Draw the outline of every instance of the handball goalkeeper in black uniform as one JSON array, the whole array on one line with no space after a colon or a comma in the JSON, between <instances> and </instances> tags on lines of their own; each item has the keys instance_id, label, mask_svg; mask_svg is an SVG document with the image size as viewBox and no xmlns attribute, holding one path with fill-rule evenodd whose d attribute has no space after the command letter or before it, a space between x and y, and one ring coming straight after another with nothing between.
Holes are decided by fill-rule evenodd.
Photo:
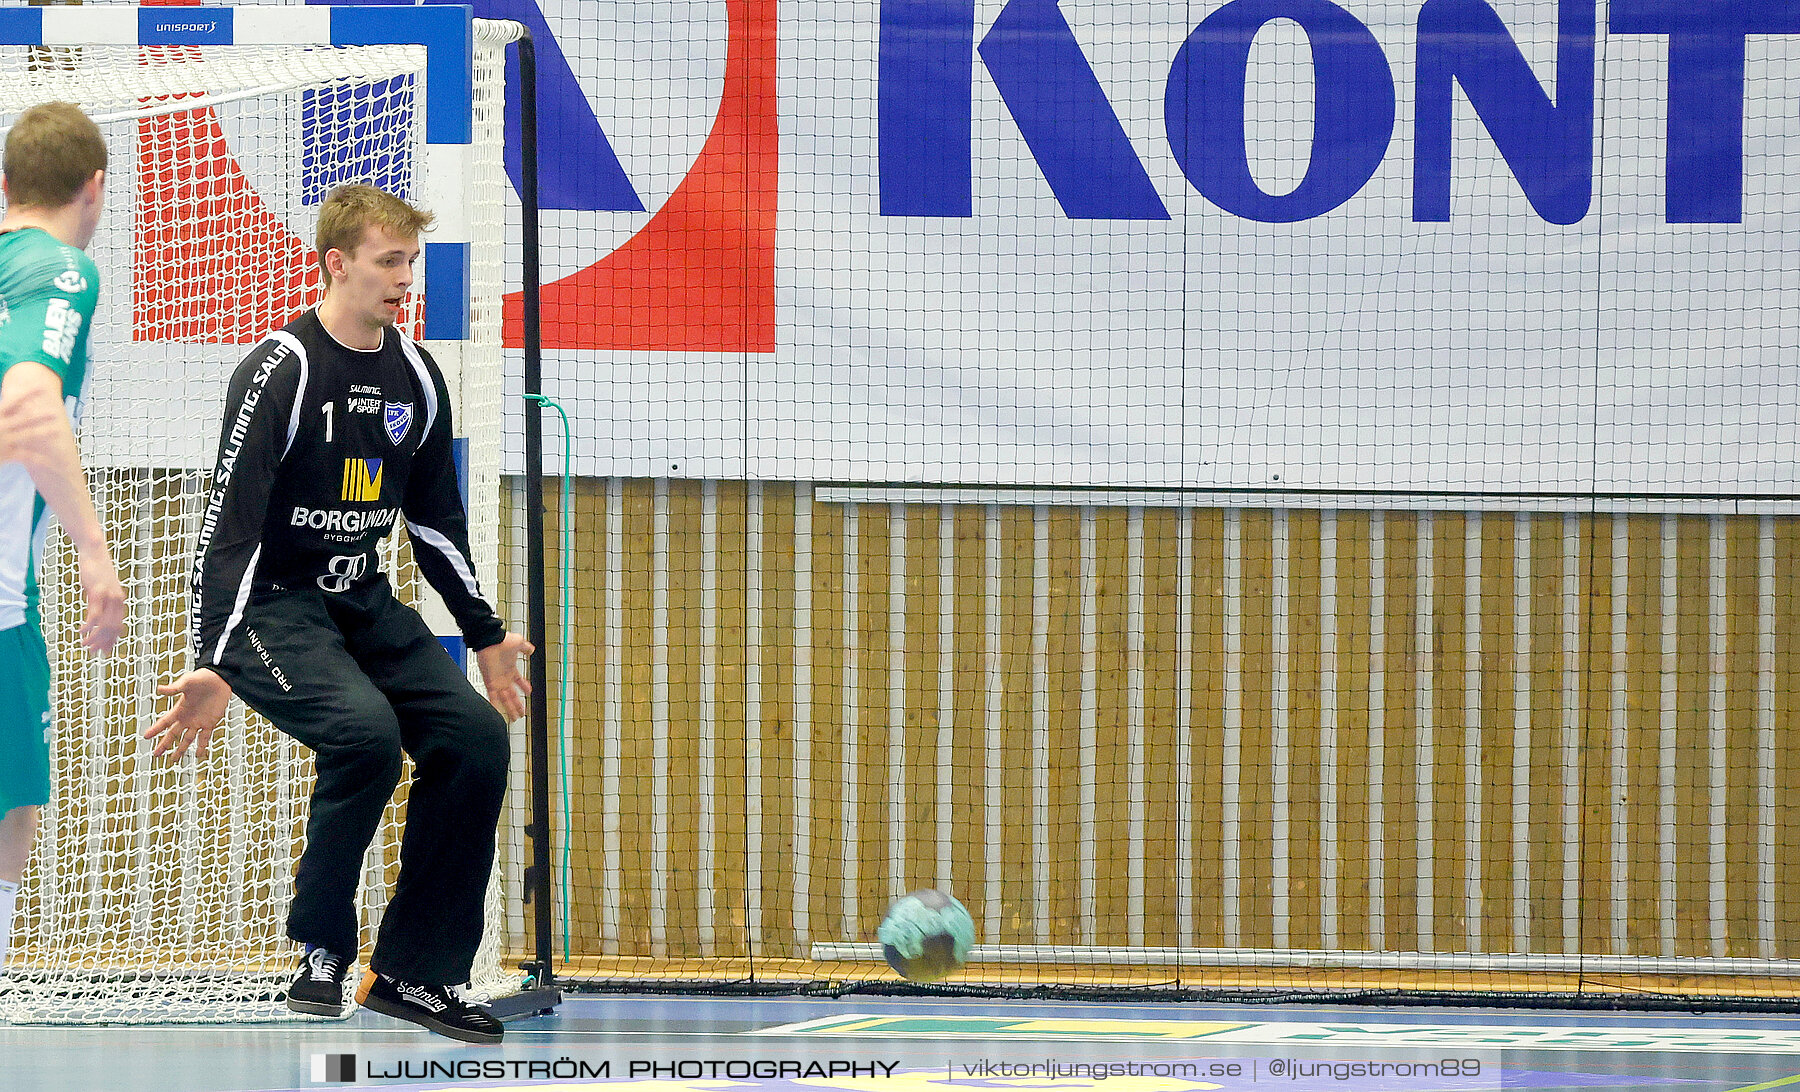
<instances>
[{"instance_id":1,"label":"handball goalkeeper in black uniform","mask_svg":"<svg viewBox=\"0 0 1800 1092\"><path fill-rule=\"evenodd\" d=\"M401 774L403 750L414 762L398 879L357 998L364 1006L473 1043L499 1041L501 1024L451 989L467 981L483 928L483 909L509 758L506 721L523 715L528 686L520 662L533 648L506 630L478 588L469 558L467 520L454 469L447 385L431 356L395 327L431 216L376 188L346 185L329 194L320 209L317 247L327 289L321 303L263 341L240 363L229 386L214 480L198 539L192 593L194 669L161 690L177 703L147 731L157 755L204 754L232 694L316 753L317 777L286 930L306 948L286 1003L297 1012L337 1016L359 936L354 900L363 858ZM489 696L484 701L416 612L396 600L375 550L400 521L406 523L418 566L449 607L478 662Z\"/></svg>"}]
</instances>

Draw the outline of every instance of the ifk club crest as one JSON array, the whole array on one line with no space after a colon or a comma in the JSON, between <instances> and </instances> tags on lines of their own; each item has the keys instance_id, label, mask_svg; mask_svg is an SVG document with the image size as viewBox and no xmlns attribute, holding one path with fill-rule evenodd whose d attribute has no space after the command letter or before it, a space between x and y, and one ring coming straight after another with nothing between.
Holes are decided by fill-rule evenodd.
<instances>
[{"instance_id":1,"label":"ifk club crest","mask_svg":"<svg viewBox=\"0 0 1800 1092\"><path fill-rule=\"evenodd\" d=\"M384 402L384 423L387 434L394 445L399 446L407 434L414 415L413 403Z\"/></svg>"}]
</instances>

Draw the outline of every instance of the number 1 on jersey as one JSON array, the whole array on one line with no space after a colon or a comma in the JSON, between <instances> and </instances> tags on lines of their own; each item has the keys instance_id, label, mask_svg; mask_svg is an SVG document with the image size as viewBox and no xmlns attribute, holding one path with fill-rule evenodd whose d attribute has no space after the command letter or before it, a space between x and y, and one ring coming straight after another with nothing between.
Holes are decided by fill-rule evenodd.
<instances>
[{"instance_id":1,"label":"number 1 on jersey","mask_svg":"<svg viewBox=\"0 0 1800 1092\"><path fill-rule=\"evenodd\" d=\"M321 410L325 418L325 442L329 444L333 441L334 402L328 401L322 405Z\"/></svg>"}]
</instances>

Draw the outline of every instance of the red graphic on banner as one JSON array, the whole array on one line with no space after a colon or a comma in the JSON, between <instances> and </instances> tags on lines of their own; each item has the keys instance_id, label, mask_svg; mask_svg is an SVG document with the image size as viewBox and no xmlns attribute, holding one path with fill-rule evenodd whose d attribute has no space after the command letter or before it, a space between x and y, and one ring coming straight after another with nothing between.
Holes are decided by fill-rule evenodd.
<instances>
[{"instance_id":1,"label":"red graphic on banner","mask_svg":"<svg viewBox=\"0 0 1800 1092\"><path fill-rule=\"evenodd\" d=\"M286 324L316 299L319 277L311 245L296 235L269 209L231 153L214 110L205 108L143 119L138 124L137 224L133 244L133 340L237 344L257 342L270 330ZM144 48L143 63L164 61L186 47ZM144 0L149 5L170 5L188 0Z\"/></svg>"},{"instance_id":2,"label":"red graphic on banner","mask_svg":"<svg viewBox=\"0 0 1800 1092\"><path fill-rule=\"evenodd\" d=\"M720 107L711 133L686 177L649 222L624 245L593 265L542 287L542 344L547 349L580 349L767 353L775 350L774 268L778 189L778 119L776 89L776 0L728 0L729 41ZM515 293L505 300L505 338L510 347L522 344L521 300Z\"/></svg>"},{"instance_id":3,"label":"red graphic on banner","mask_svg":"<svg viewBox=\"0 0 1800 1092\"><path fill-rule=\"evenodd\" d=\"M317 298L319 275L311 247L271 212L230 152L213 110L204 108L139 121L138 224L133 250L133 340L239 344L258 341L270 330L285 325Z\"/></svg>"}]
</instances>

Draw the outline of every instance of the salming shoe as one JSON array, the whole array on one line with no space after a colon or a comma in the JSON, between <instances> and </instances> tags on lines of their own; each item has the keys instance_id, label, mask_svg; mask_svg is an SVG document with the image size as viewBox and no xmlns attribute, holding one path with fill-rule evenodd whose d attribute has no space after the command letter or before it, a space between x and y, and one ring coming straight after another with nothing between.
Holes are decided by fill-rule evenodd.
<instances>
[{"instance_id":1,"label":"salming shoe","mask_svg":"<svg viewBox=\"0 0 1800 1092\"><path fill-rule=\"evenodd\" d=\"M466 1002L447 986L409 983L370 971L366 973L357 992L357 1003L372 1011L417 1024L439 1034L465 1042L484 1044L499 1042L503 1036L503 1024L484 1008Z\"/></svg>"},{"instance_id":2,"label":"salming shoe","mask_svg":"<svg viewBox=\"0 0 1800 1092\"><path fill-rule=\"evenodd\" d=\"M343 956L315 946L308 946L301 960L297 975L288 989L286 1004L291 1011L312 1015L335 1017L342 1015L344 1004L344 983L349 964Z\"/></svg>"}]
</instances>

